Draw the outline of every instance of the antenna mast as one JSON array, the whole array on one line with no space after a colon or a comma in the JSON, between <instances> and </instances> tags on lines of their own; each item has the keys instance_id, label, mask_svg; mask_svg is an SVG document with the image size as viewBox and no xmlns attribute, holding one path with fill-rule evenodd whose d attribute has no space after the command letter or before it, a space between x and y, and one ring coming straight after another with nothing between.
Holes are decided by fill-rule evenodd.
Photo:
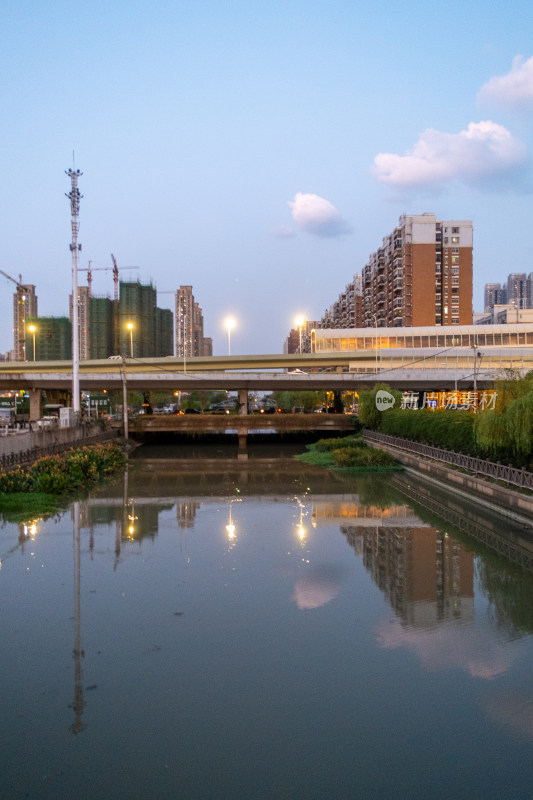
<instances>
[{"instance_id":1,"label":"antenna mast","mask_svg":"<svg viewBox=\"0 0 533 800\"><path fill-rule=\"evenodd\" d=\"M81 407L79 379L79 325L78 320L79 316L78 299L78 254L81 250L81 244L78 244L80 201L82 197L78 188L78 178L83 174L80 170L70 169L65 172L71 180L71 191L66 195L70 201L71 209L72 240L70 247L72 258L72 357L73 364L72 375L72 406L78 422L80 417Z\"/></svg>"}]
</instances>

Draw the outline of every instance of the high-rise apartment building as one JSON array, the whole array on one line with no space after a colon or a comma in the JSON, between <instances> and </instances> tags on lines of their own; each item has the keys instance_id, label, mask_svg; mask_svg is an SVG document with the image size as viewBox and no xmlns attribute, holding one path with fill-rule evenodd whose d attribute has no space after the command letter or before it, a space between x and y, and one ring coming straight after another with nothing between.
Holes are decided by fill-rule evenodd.
<instances>
[{"instance_id":1,"label":"high-rise apartment building","mask_svg":"<svg viewBox=\"0 0 533 800\"><path fill-rule=\"evenodd\" d=\"M156 289L150 284L142 284L138 282L124 282L120 281L119 287L118 339L119 343L119 352L138 358L155 356L155 329Z\"/></svg>"},{"instance_id":2,"label":"high-rise apartment building","mask_svg":"<svg viewBox=\"0 0 533 800\"><path fill-rule=\"evenodd\" d=\"M484 311L488 312L492 311L495 305L507 304L507 286L503 286L499 283L487 283L484 288Z\"/></svg>"},{"instance_id":3,"label":"high-rise apartment building","mask_svg":"<svg viewBox=\"0 0 533 800\"><path fill-rule=\"evenodd\" d=\"M355 275L353 280L315 326L320 329L344 329L368 327L400 327L472 324L472 258L473 230L471 221L438 221L433 213L419 215L403 215L394 231L383 239L382 246L371 255L361 275Z\"/></svg>"},{"instance_id":4,"label":"high-rise apartment building","mask_svg":"<svg viewBox=\"0 0 533 800\"><path fill-rule=\"evenodd\" d=\"M175 327L176 357L212 356L212 339L204 336L204 325L202 309L194 299L191 286L185 285L179 288L175 295Z\"/></svg>"},{"instance_id":5,"label":"high-rise apartment building","mask_svg":"<svg viewBox=\"0 0 533 800\"><path fill-rule=\"evenodd\" d=\"M107 297L89 297L89 328L90 358L95 359L103 359L115 354L114 341L114 337L115 325L114 321L115 313L115 305L114 301Z\"/></svg>"},{"instance_id":6,"label":"high-rise apartment building","mask_svg":"<svg viewBox=\"0 0 533 800\"><path fill-rule=\"evenodd\" d=\"M311 353L311 331L317 328L324 327L321 321L313 321L304 319L298 327L291 330L284 344L283 352L287 354L306 353Z\"/></svg>"},{"instance_id":7,"label":"high-rise apartment building","mask_svg":"<svg viewBox=\"0 0 533 800\"><path fill-rule=\"evenodd\" d=\"M72 325L71 320L65 317L27 317L26 322L25 350L27 360L43 361L48 360L72 360ZM35 329L31 332L30 327Z\"/></svg>"},{"instance_id":8,"label":"high-rise apartment building","mask_svg":"<svg viewBox=\"0 0 533 800\"><path fill-rule=\"evenodd\" d=\"M397 327L472 324L472 270L473 230L471 221L437 220L434 214L426 213L421 215L402 215L395 230L383 239L382 246L372 255L363 270L363 327Z\"/></svg>"},{"instance_id":9,"label":"high-rise apartment building","mask_svg":"<svg viewBox=\"0 0 533 800\"><path fill-rule=\"evenodd\" d=\"M518 310L533 308L533 272L526 276L526 273L510 273L505 282L499 283L486 283L484 289L484 311L487 313L492 313L495 306L502 305L500 306L508 305Z\"/></svg>"},{"instance_id":10,"label":"high-rise apartment building","mask_svg":"<svg viewBox=\"0 0 533 800\"><path fill-rule=\"evenodd\" d=\"M14 345L14 354L15 360L20 361L28 360L26 353L26 324L29 318L35 318L38 314L38 299L36 295L34 285L18 285L16 293L13 296L13 323Z\"/></svg>"},{"instance_id":11,"label":"high-rise apartment building","mask_svg":"<svg viewBox=\"0 0 533 800\"><path fill-rule=\"evenodd\" d=\"M508 275L507 284L507 303L512 304L520 309L530 308L530 283L525 273L513 273Z\"/></svg>"},{"instance_id":12,"label":"high-rise apartment building","mask_svg":"<svg viewBox=\"0 0 533 800\"><path fill-rule=\"evenodd\" d=\"M348 284L335 302L325 313L319 324L320 328L357 328L363 326L363 306L362 275L355 275L351 283Z\"/></svg>"},{"instance_id":13,"label":"high-rise apartment building","mask_svg":"<svg viewBox=\"0 0 533 800\"><path fill-rule=\"evenodd\" d=\"M172 330L172 312L162 310L157 308L157 296L155 288L150 284L142 284L138 282L121 282L119 284L118 323L118 342L119 354L133 355L134 358L146 358L173 355Z\"/></svg>"},{"instance_id":14,"label":"high-rise apartment building","mask_svg":"<svg viewBox=\"0 0 533 800\"><path fill-rule=\"evenodd\" d=\"M166 309L156 308L156 314L155 321L156 325L155 338L155 344L156 354L161 356L172 355L174 350L173 341L173 315L170 309Z\"/></svg>"}]
</instances>

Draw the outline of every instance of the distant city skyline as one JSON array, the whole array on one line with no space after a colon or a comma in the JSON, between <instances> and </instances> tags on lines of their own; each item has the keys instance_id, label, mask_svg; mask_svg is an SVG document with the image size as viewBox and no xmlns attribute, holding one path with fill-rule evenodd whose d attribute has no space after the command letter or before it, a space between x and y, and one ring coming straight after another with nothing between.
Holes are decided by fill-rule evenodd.
<instances>
[{"instance_id":1,"label":"distant city skyline","mask_svg":"<svg viewBox=\"0 0 533 800\"><path fill-rule=\"evenodd\" d=\"M279 352L297 317L320 319L403 214L433 213L440 219L471 219L474 227L474 311L483 311L485 283L500 282L505 274L532 272L530 250L533 132L533 8L524 0L512 4L451 1L444 12L417 0L403 4L314 0L264 4L236 0L223 6L211 0L155 3L149 7L136 1L72 9L63 0L46 7L32 0L24 6L10 4L3 12L2 93L0 211L0 269L36 287L41 316L66 316L71 284L69 182L63 171L74 165L80 169L80 266L110 267L112 252L120 265L137 265L140 270L120 278L152 282L160 292L174 292L182 285L193 285L216 356L227 352L226 316L233 316L232 353ZM0 277L0 353L12 349L13 283ZM93 273L93 295L113 294L111 272ZM165 294L158 303L173 310L173 294Z\"/></svg>"}]
</instances>

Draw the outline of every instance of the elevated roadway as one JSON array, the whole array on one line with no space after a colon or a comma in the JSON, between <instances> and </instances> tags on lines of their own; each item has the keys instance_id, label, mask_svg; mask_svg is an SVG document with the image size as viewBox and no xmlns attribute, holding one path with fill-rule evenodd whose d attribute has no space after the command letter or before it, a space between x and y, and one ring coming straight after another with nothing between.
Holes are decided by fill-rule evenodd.
<instances>
[{"instance_id":1,"label":"elevated roadway","mask_svg":"<svg viewBox=\"0 0 533 800\"><path fill-rule=\"evenodd\" d=\"M408 360L404 354L387 354L387 361L375 351L289 355L262 355L226 357L199 357L185 360L172 357L148 359L115 358L81 361L79 371L80 389L84 391L121 389L126 381L128 389L136 391L160 390L164 391L215 390L241 391L310 390L357 390L381 380L399 389L424 390L470 388L474 379L472 365L466 361L462 364L456 358L445 361L442 356L424 358L411 351ZM42 362L5 362L0 365L0 390L31 390L54 389L70 390L72 382L72 361L46 361ZM477 368L477 384L479 388L491 386L495 378L504 374L499 363Z\"/></svg>"}]
</instances>

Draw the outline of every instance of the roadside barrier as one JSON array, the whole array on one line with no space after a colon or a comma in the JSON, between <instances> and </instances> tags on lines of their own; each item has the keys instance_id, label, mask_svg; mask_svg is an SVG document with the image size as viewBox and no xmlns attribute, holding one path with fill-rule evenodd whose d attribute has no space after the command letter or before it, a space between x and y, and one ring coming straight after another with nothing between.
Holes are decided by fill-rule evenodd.
<instances>
[{"instance_id":1,"label":"roadside barrier","mask_svg":"<svg viewBox=\"0 0 533 800\"><path fill-rule=\"evenodd\" d=\"M41 447L34 447L14 453L6 454L0 456L0 470L7 470L34 463L38 459L44 456L55 455L70 449L74 449L111 440L117 437L117 431L112 430L86 437L81 440L72 442L54 443Z\"/></svg>"},{"instance_id":2,"label":"roadside barrier","mask_svg":"<svg viewBox=\"0 0 533 800\"><path fill-rule=\"evenodd\" d=\"M399 437L383 434L373 431L365 430L363 434L364 438L377 443L385 444L438 461L444 462L463 469L469 472L487 477L522 488L533 490L533 473L525 470L488 461L464 454L423 444Z\"/></svg>"}]
</instances>

